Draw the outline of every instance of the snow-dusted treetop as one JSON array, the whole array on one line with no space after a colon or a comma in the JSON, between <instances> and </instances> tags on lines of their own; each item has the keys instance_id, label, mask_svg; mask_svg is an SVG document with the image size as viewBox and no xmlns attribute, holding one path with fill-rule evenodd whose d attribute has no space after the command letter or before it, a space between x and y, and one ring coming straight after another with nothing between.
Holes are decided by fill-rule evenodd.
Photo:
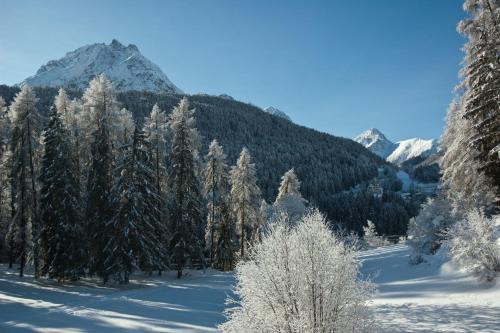
<instances>
[{"instance_id":1,"label":"snow-dusted treetop","mask_svg":"<svg viewBox=\"0 0 500 333\"><path fill-rule=\"evenodd\" d=\"M98 43L84 46L68 53L62 58L50 61L39 69L35 75L24 80L20 85L78 88L84 90L95 76L104 73L113 83L114 88L119 91L137 90L142 91L149 91L157 93L183 93L168 78L159 67L143 56L135 45L131 44L125 46L115 39L109 45Z\"/></svg>"},{"instance_id":2,"label":"snow-dusted treetop","mask_svg":"<svg viewBox=\"0 0 500 333\"><path fill-rule=\"evenodd\" d=\"M264 107L264 111L272 115L291 121L291 118L284 112L274 107L270 106L269 106L265 108Z\"/></svg>"},{"instance_id":3,"label":"snow-dusted treetop","mask_svg":"<svg viewBox=\"0 0 500 333\"><path fill-rule=\"evenodd\" d=\"M372 152L392 163L397 164L401 164L410 159L421 156L422 157L427 157L437 152L438 150L438 141L434 139L425 140L427 139L416 138L405 140L394 143L386 138L378 129L372 128L358 135L354 140L364 146Z\"/></svg>"}]
</instances>

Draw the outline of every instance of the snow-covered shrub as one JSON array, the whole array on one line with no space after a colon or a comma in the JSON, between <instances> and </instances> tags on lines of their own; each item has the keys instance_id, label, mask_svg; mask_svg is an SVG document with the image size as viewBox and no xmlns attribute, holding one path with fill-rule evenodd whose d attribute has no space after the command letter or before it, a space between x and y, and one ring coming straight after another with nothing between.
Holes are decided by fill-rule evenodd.
<instances>
[{"instance_id":1,"label":"snow-covered shrub","mask_svg":"<svg viewBox=\"0 0 500 333\"><path fill-rule=\"evenodd\" d=\"M481 281L493 281L500 271L500 246L499 242L500 232L500 216L487 217L477 210L471 210L464 219L458 222L449 229L447 233L448 238L446 244L454 261L467 270L472 272L478 276Z\"/></svg>"},{"instance_id":2,"label":"snow-covered shrub","mask_svg":"<svg viewBox=\"0 0 500 333\"><path fill-rule=\"evenodd\" d=\"M285 332L295 333L310 332L368 332L373 330L372 317L367 303L371 297L373 288L370 283L359 279L359 272L354 250L346 245L328 229L323 216L316 210L305 215L295 227L290 226L283 215L275 222L269 225L269 230L264 235L262 241L251 248L248 260L240 262L236 269L237 284L235 289L238 299L227 302L234 305L226 311L228 321L220 326L223 332L260 332L264 333Z\"/></svg>"},{"instance_id":3,"label":"snow-covered shrub","mask_svg":"<svg viewBox=\"0 0 500 333\"><path fill-rule=\"evenodd\" d=\"M447 200L439 196L437 198L428 200L423 206L418 216L410 220L408 228L408 238L407 243L410 248L410 263L417 264L423 262L423 256L433 254L439 249L443 236L443 231L451 224L452 220L450 216L450 207Z\"/></svg>"},{"instance_id":4,"label":"snow-covered shrub","mask_svg":"<svg viewBox=\"0 0 500 333\"><path fill-rule=\"evenodd\" d=\"M370 248L374 248L389 245L390 243L385 237L381 236L377 233L375 225L372 221L368 220L367 221L367 226L364 226L363 229L364 234L363 239L366 247Z\"/></svg>"}]
</instances>

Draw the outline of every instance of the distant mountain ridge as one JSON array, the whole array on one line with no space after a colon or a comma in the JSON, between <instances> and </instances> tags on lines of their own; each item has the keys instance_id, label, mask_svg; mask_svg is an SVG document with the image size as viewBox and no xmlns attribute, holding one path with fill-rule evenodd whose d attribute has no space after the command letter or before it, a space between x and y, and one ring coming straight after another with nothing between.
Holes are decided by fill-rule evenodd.
<instances>
[{"instance_id":1,"label":"distant mountain ridge","mask_svg":"<svg viewBox=\"0 0 500 333\"><path fill-rule=\"evenodd\" d=\"M137 46L131 44L125 46L115 39L110 44L98 43L84 46L68 53L60 59L50 61L39 69L36 74L24 80L20 85L27 84L31 86L52 87L64 87L72 89L84 90L95 76L104 73L110 78L116 90L123 91L138 90L159 93L184 93L175 86L161 69L141 54Z\"/></svg>"},{"instance_id":2,"label":"distant mountain ridge","mask_svg":"<svg viewBox=\"0 0 500 333\"><path fill-rule=\"evenodd\" d=\"M418 157L425 158L438 152L438 142L434 139L428 139L414 138L397 142L395 143L387 139L384 134L377 129L372 128L359 135L353 140L361 144L374 153L392 163L400 165L409 160Z\"/></svg>"}]
</instances>

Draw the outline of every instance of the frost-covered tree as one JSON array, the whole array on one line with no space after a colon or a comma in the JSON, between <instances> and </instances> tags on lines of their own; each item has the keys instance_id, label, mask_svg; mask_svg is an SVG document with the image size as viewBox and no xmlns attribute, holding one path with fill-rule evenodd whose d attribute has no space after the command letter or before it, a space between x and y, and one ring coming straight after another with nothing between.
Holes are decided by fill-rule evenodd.
<instances>
[{"instance_id":1,"label":"frost-covered tree","mask_svg":"<svg viewBox=\"0 0 500 333\"><path fill-rule=\"evenodd\" d=\"M158 198L156 210L159 222L165 226L167 225L166 202L167 170L166 166L167 154L168 156L166 139L168 128L168 121L167 116L163 110L161 110L157 104L155 104L149 116L145 118L144 127L144 131L152 159L154 176L154 190ZM157 237L160 244L166 244L166 235L159 233ZM161 276L161 269L159 269L159 273Z\"/></svg>"},{"instance_id":2,"label":"frost-covered tree","mask_svg":"<svg viewBox=\"0 0 500 333\"><path fill-rule=\"evenodd\" d=\"M2 158L5 153L8 149L9 136L10 130L10 122L7 113L7 109L5 106L5 102L4 98L0 95L0 159Z\"/></svg>"},{"instance_id":3,"label":"frost-covered tree","mask_svg":"<svg viewBox=\"0 0 500 333\"><path fill-rule=\"evenodd\" d=\"M285 212L289 218L291 222L300 220L300 218L306 213L306 200L302 196L300 192L300 182L293 168L292 168L283 175L276 200L274 204L274 208L278 214L281 212Z\"/></svg>"},{"instance_id":4,"label":"frost-covered tree","mask_svg":"<svg viewBox=\"0 0 500 333\"><path fill-rule=\"evenodd\" d=\"M373 222L369 220L367 220L367 225L363 227L363 239L366 245L373 248L388 245L389 243L384 237L379 235Z\"/></svg>"},{"instance_id":5,"label":"frost-covered tree","mask_svg":"<svg viewBox=\"0 0 500 333\"><path fill-rule=\"evenodd\" d=\"M80 101L76 99L70 100L65 90L60 88L54 100L54 106L63 125L68 132L68 139L72 147L71 152L73 162L74 172L77 177L77 186L80 192L80 206L83 214L84 204L82 200L82 196L84 188L84 180L83 167L85 163L85 150L84 129L82 125L82 106Z\"/></svg>"},{"instance_id":6,"label":"frost-covered tree","mask_svg":"<svg viewBox=\"0 0 500 333\"><path fill-rule=\"evenodd\" d=\"M0 95L0 252L4 253L9 251L9 246L6 236L10 219L10 207L11 203L10 188L10 179L12 160L9 146L11 135L10 122L4 100Z\"/></svg>"},{"instance_id":7,"label":"frost-covered tree","mask_svg":"<svg viewBox=\"0 0 500 333\"><path fill-rule=\"evenodd\" d=\"M170 244L170 249L173 260L177 266L178 278L182 276L183 269L192 258L202 258L203 240L203 227L201 186L199 181L196 161L197 151L198 133L194 125L193 110L190 110L188 100L184 97L177 106L173 109L168 122L172 137L171 141L169 178L172 201L171 219L172 223L172 234Z\"/></svg>"},{"instance_id":8,"label":"frost-covered tree","mask_svg":"<svg viewBox=\"0 0 500 333\"><path fill-rule=\"evenodd\" d=\"M419 215L411 219L408 228L408 238L407 243L411 249L410 258L410 263L415 264L421 263L424 259L423 255L430 255L435 253L439 248L443 240L445 230L453 223L451 208L448 200L440 195L433 199L429 199L426 203L422 205Z\"/></svg>"},{"instance_id":9,"label":"frost-covered tree","mask_svg":"<svg viewBox=\"0 0 500 333\"><path fill-rule=\"evenodd\" d=\"M373 290L372 284L359 278L359 265L356 259L356 251L346 245L330 231L324 218L317 210L304 216L295 228L291 228L283 214L275 223L270 224L269 231L263 235L262 242L256 244L249 249L248 260L238 262L236 270L237 283L235 290L238 299L229 301L237 304L226 311L228 321L220 326L223 332L301 333L306 332L370 332L374 330L371 312L366 303L371 297Z\"/></svg>"},{"instance_id":10,"label":"frost-covered tree","mask_svg":"<svg viewBox=\"0 0 500 333\"><path fill-rule=\"evenodd\" d=\"M500 247L499 243L500 235L500 216L487 217L481 212L477 210L472 210L461 220L452 226L447 233L447 238L446 244L454 261L464 268L476 274L481 281L492 282L500 272Z\"/></svg>"},{"instance_id":11,"label":"frost-covered tree","mask_svg":"<svg viewBox=\"0 0 500 333\"><path fill-rule=\"evenodd\" d=\"M43 134L44 149L40 174L41 189L40 194L41 226L39 242L40 246L40 255L42 264L41 269L42 274L59 280L66 279L76 279L83 274L85 265L85 253L81 243L84 233L84 227L82 223L81 215L78 182L78 176L75 171L70 135L63 125L56 107L52 113L47 127Z\"/></svg>"},{"instance_id":12,"label":"frost-covered tree","mask_svg":"<svg viewBox=\"0 0 500 333\"><path fill-rule=\"evenodd\" d=\"M156 210L158 197L154 190L154 178L150 159L143 132L136 128L134 132L132 145L122 150L124 155L118 167L118 175L116 183L112 190L116 212L107 224L111 234L104 250L105 259L104 263L106 275L111 276L122 285L128 283L131 272L137 267L149 272L154 268L164 268L163 246L158 242L157 236L162 230L156 230L160 227Z\"/></svg>"},{"instance_id":13,"label":"frost-covered tree","mask_svg":"<svg viewBox=\"0 0 500 333\"><path fill-rule=\"evenodd\" d=\"M248 241L250 240L251 232L256 224L259 222L259 215L258 211L260 200L260 190L257 185L256 171L255 166L251 161L251 156L247 149L243 148L237 161L236 165L232 167L230 174L231 186L231 203L233 212L237 222L240 244L240 257L245 258L245 251L248 246Z\"/></svg>"},{"instance_id":14,"label":"frost-covered tree","mask_svg":"<svg viewBox=\"0 0 500 333\"><path fill-rule=\"evenodd\" d=\"M461 72L463 79L461 86L463 90L463 116L469 120L473 130L468 135L468 149L472 148L477 149L478 153L476 159L480 168L488 178L490 184L496 192L497 196L500 196L500 60L498 53L500 42L500 2L496 0L465 0L464 9L469 13L469 17L460 22L458 30L469 39L464 48L465 52L464 66Z\"/></svg>"},{"instance_id":15,"label":"frost-covered tree","mask_svg":"<svg viewBox=\"0 0 500 333\"><path fill-rule=\"evenodd\" d=\"M112 136L112 141L116 149L120 149L120 147L130 144L134 133L135 125L132 114L130 111L122 107L113 114L113 126L111 130Z\"/></svg>"},{"instance_id":16,"label":"frost-covered tree","mask_svg":"<svg viewBox=\"0 0 500 333\"><path fill-rule=\"evenodd\" d=\"M39 144L40 126L40 116L36 107L37 99L32 89L28 86L23 86L11 105L9 114L13 129L12 149L13 155L13 171L12 175L15 188L16 188L14 200L16 210L12 220L10 230L19 249L20 263L20 276L23 276L25 264L30 253L35 269L35 276L38 277L39 271L37 239L38 235L39 219L37 185L37 156Z\"/></svg>"},{"instance_id":17,"label":"frost-covered tree","mask_svg":"<svg viewBox=\"0 0 500 333\"><path fill-rule=\"evenodd\" d=\"M113 213L111 198L112 172L114 165L113 146L111 134L113 117L118 108L114 90L110 81L103 74L91 81L83 96L84 110L90 117L90 160L89 173L87 179L87 193L86 216L88 241L90 260L90 272L99 275L106 281L107 277L104 263L106 259L103 255L105 247L111 235L106 227L106 223L111 220Z\"/></svg>"},{"instance_id":18,"label":"frost-covered tree","mask_svg":"<svg viewBox=\"0 0 500 333\"><path fill-rule=\"evenodd\" d=\"M228 210L230 198L230 191L228 173L228 168L226 162L226 157L222 148L215 139L210 144L208 152L205 158L205 168L203 173L204 183L204 191L207 204L207 221L205 233L205 243L210 255L210 259L213 261L215 252L215 248L220 236L220 224L223 219L229 221L229 217L222 214L230 214L230 211Z\"/></svg>"},{"instance_id":19,"label":"frost-covered tree","mask_svg":"<svg viewBox=\"0 0 500 333\"><path fill-rule=\"evenodd\" d=\"M458 214L464 211L475 208L482 208L491 206L495 200L495 194L483 171L479 171L479 164L476 159L479 153L473 146L470 146L470 138L475 130L472 126L471 121L464 117L464 112L460 101L454 101L450 106L448 111L445 131L442 137L443 156L441 160L442 175L442 179L444 186L444 193L456 209Z\"/></svg>"}]
</instances>

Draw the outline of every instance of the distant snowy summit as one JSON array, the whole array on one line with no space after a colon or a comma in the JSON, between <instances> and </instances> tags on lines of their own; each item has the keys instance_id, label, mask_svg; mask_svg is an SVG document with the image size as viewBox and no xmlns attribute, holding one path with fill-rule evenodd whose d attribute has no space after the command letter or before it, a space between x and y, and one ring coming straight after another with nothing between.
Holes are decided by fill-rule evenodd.
<instances>
[{"instance_id":1,"label":"distant snowy summit","mask_svg":"<svg viewBox=\"0 0 500 333\"><path fill-rule=\"evenodd\" d=\"M98 43L81 47L66 54L63 58L50 61L39 69L35 75L24 80L20 85L59 87L75 88L83 90L93 78L104 72L112 82L116 90L121 91L137 90L159 93L184 93L172 83L159 67L142 55L137 46L131 44L125 46L115 39L109 45Z\"/></svg>"},{"instance_id":2,"label":"distant snowy summit","mask_svg":"<svg viewBox=\"0 0 500 333\"><path fill-rule=\"evenodd\" d=\"M364 132L357 136L354 140L359 143L377 155L385 159L397 148L397 145L386 138L385 135L375 128L373 128Z\"/></svg>"},{"instance_id":3,"label":"distant snowy summit","mask_svg":"<svg viewBox=\"0 0 500 333\"><path fill-rule=\"evenodd\" d=\"M272 115L283 118L289 121L291 121L291 118L284 112L274 107L270 106L269 106L265 108L264 107L264 111Z\"/></svg>"},{"instance_id":4,"label":"distant snowy summit","mask_svg":"<svg viewBox=\"0 0 500 333\"><path fill-rule=\"evenodd\" d=\"M437 140L433 139L425 140L427 139L416 138L405 140L394 143L386 138L379 130L373 128L364 132L355 138L354 141L358 142L374 153L392 163L400 165L406 161L418 157L425 158L438 152L438 145Z\"/></svg>"}]
</instances>

